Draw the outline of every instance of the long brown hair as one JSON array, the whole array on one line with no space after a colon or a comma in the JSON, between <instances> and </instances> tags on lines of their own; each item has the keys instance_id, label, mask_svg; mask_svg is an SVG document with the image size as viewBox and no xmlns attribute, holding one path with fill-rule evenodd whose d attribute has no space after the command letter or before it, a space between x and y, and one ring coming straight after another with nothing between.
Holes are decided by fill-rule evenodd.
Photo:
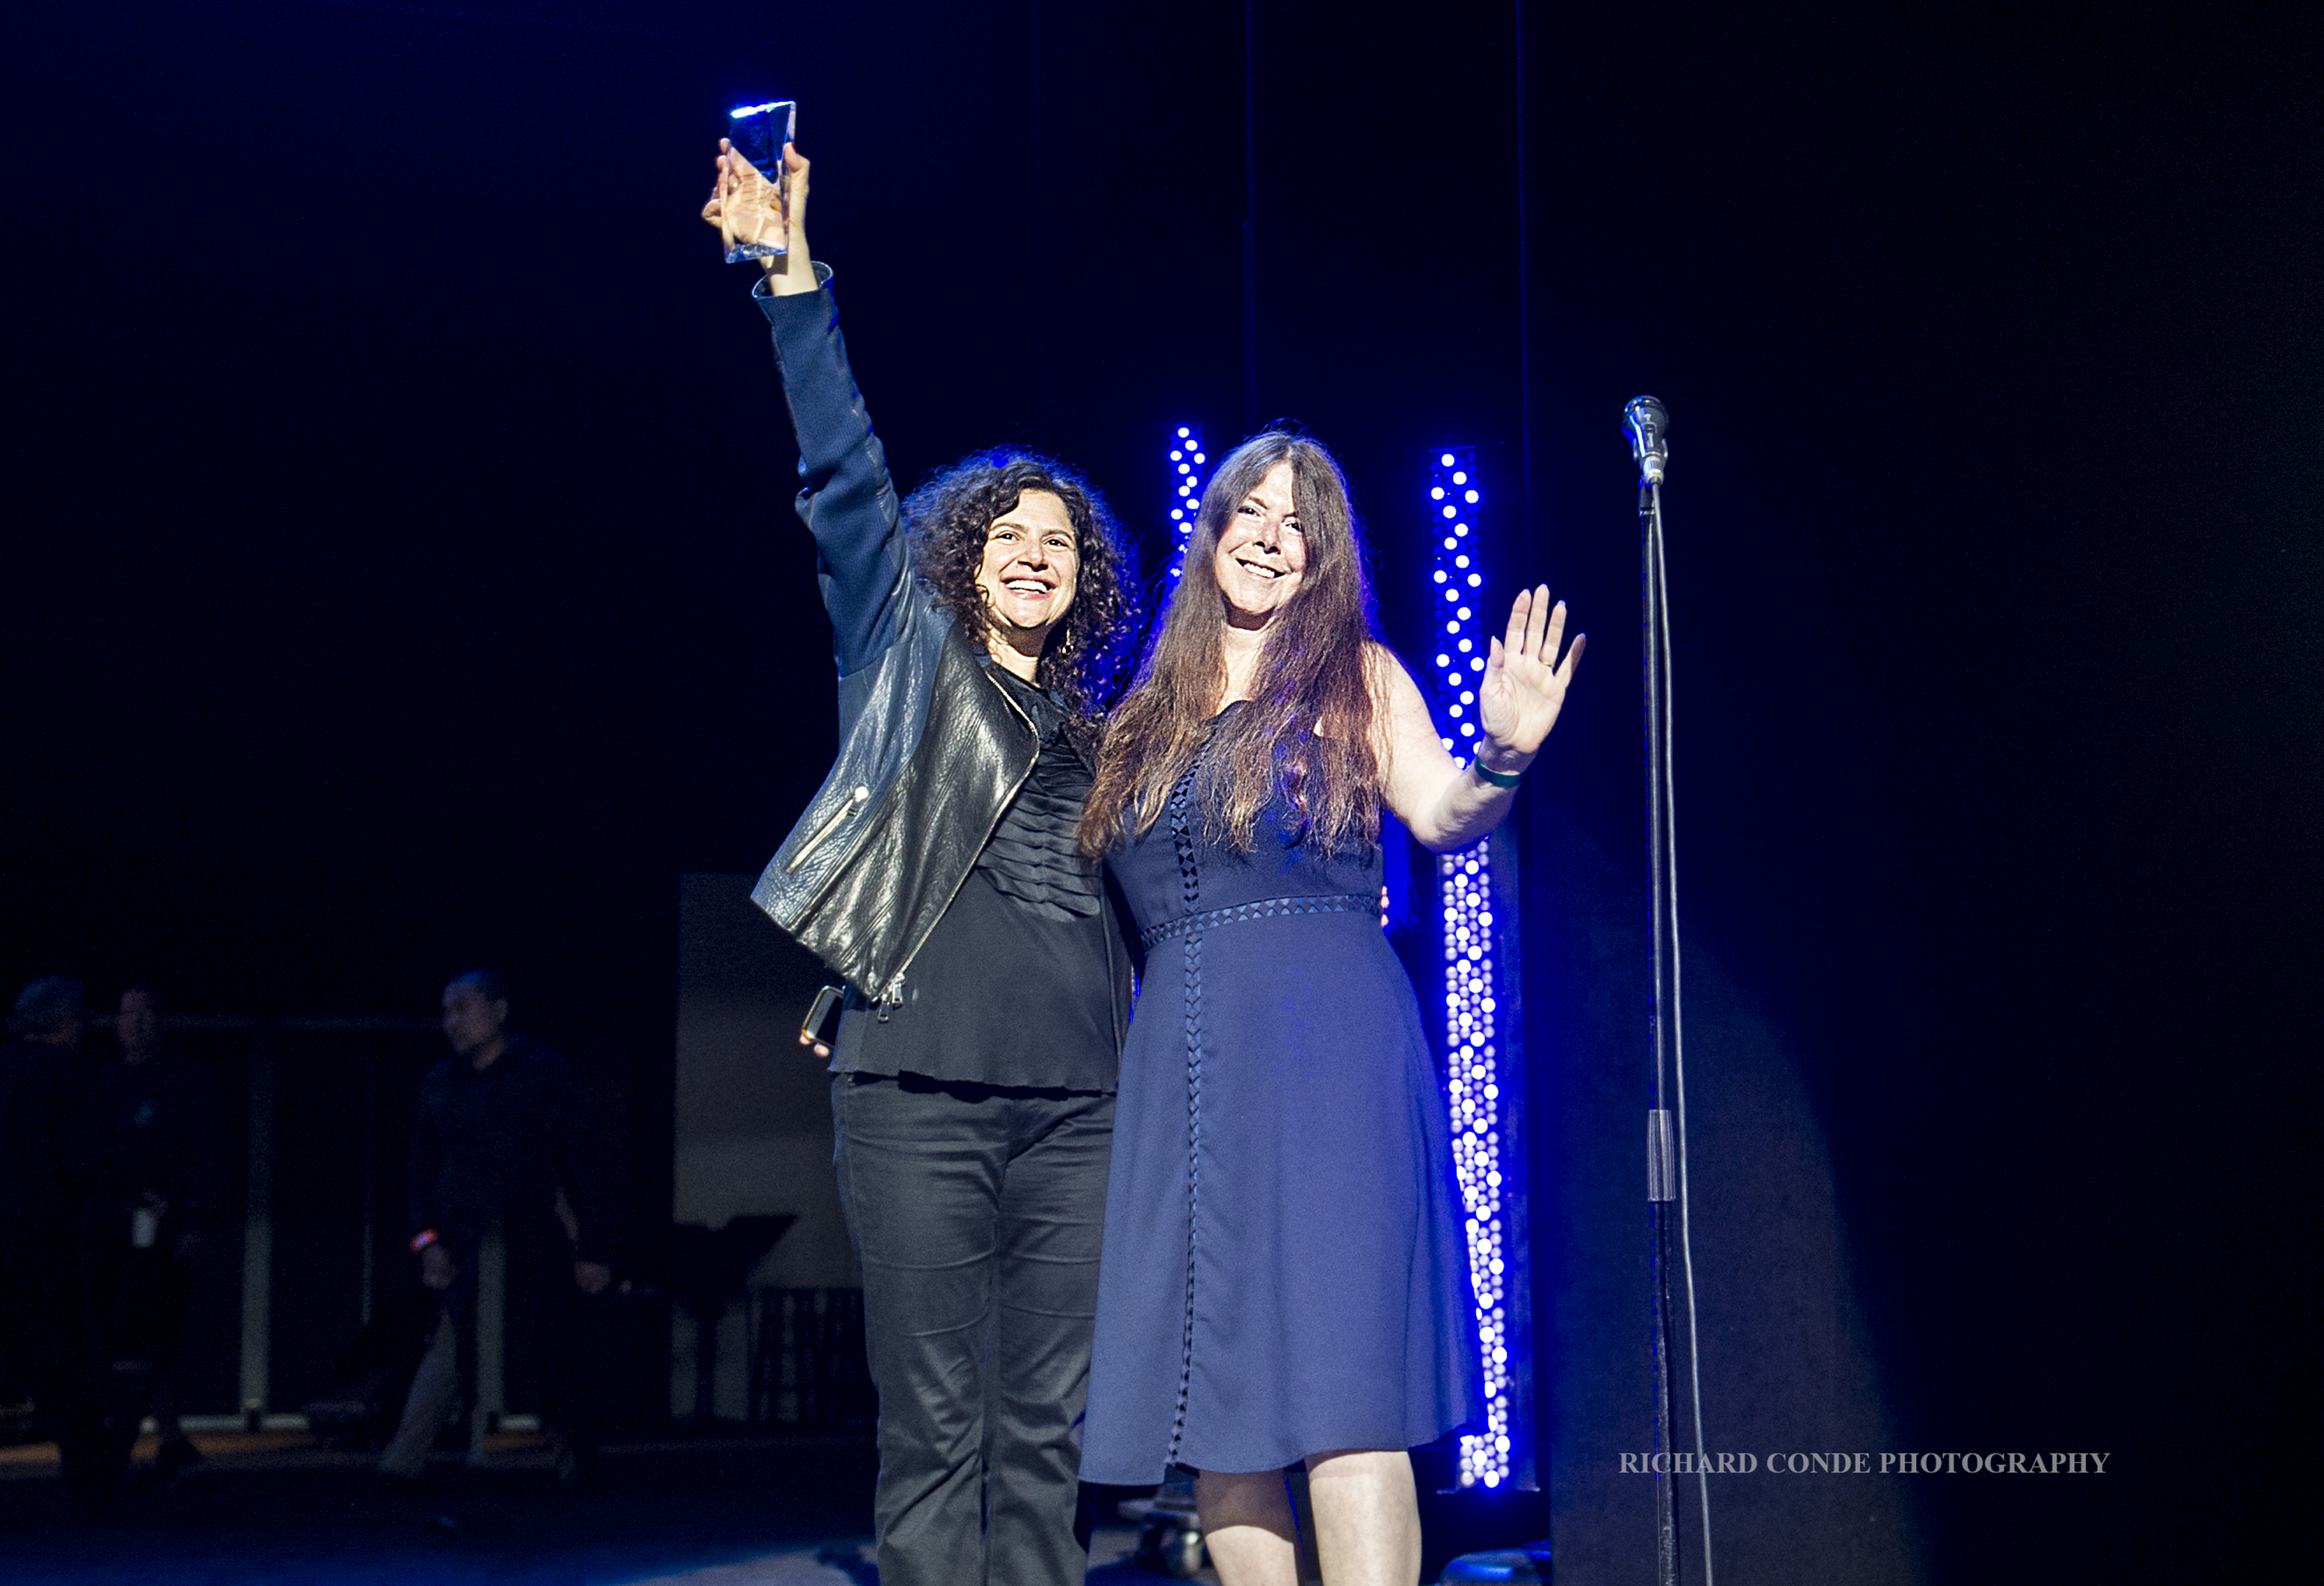
<instances>
[{"instance_id":1,"label":"long brown hair","mask_svg":"<svg viewBox=\"0 0 2324 1586\"><path fill-rule=\"evenodd\" d=\"M1078 555L1076 595L1039 656L1035 684L1057 695L1076 715L1093 715L1110 703L1130 659L1139 613L1134 556L1105 499L1076 472L1036 453L1002 448L972 456L928 478L901 504L918 575L973 642L987 643L990 616L978 579L991 522L1017 508L1027 491L1047 492L1061 501L1075 531Z\"/></svg>"},{"instance_id":2,"label":"long brown hair","mask_svg":"<svg viewBox=\"0 0 2324 1586\"><path fill-rule=\"evenodd\" d=\"M1183 568L1129 691L1111 722L1079 830L1084 851L1099 856L1152 827L1176 784L1203 751L1226 682L1223 596L1215 576L1215 551L1232 515L1272 466L1287 460L1292 469L1294 503L1304 534L1305 563L1299 589L1268 625L1249 704L1216 729L1220 739L1196 782L1207 834L1247 854L1254 850L1258 819L1279 788L1299 816L1303 838L1332 853L1368 846L1378 840L1384 788L1372 736L1370 643L1377 637L1364 548L1344 477L1329 451L1305 436L1271 429L1246 441L1222 461L1205 490Z\"/></svg>"}]
</instances>

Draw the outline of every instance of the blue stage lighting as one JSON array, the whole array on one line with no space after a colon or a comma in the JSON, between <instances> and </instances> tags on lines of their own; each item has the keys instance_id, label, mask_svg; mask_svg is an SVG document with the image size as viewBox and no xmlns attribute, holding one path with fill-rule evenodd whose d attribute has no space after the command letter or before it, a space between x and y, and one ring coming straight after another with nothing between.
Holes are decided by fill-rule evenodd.
<instances>
[{"instance_id":1,"label":"blue stage lighting","mask_svg":"<svg viewBox=\"0 0 2324 1586\"><path fill-rule=\"evenodd\" d=\"M1182 576L1184 558L1198 516L1204 478L1203 470L1207 461L1201 426L1182 424L1169 438L1167 458L1174 492L1168 513L1174 539L1167 576L1174 581Z\"/></svg>"},{"instance_id":2,"label":"blue stage lighting","mask_svg":"<svg viewBox=\"0 0 2324 1586\"><path fill-rule=\"evenodd\" d=\"M1515 907L1507 880L1498 888L1490 839L1464 853L1439 856L1447 1093L1453 1130L1456 1175L1463 1201L1480 1361L1486 1388L1486 1425L1461 1440L1458 1479L1462 1487L1496 1489L1531 1481L1529 1375L1522 1356L1530 1331L1520 1174L1522 1066L1508 1015L1515 976L1513 921L1496 917L1497 894L1504 913ZM1456 752L1473 752L1475 695L1489 630L1462 596L1482 586L1481 565L1466 521L1455 522L1435 547L1432 579L1454 608L1430 688L1443 743ZM1479 505L1473 449L1438 453L1427 498L1449 521L1461 516L1447 497Z\"/></svg>"}]
</instances>

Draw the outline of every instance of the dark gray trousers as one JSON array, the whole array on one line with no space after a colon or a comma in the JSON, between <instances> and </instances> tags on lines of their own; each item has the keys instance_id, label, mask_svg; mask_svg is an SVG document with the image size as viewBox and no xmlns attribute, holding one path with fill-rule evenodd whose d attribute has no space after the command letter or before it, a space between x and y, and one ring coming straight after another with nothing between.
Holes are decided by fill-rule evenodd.
<instances>
[{"instance_id":1,"label":"dark gray trousers","mask_svg":"<svg viewBox=\"0 0 2324 1586\"><path fill-rule=\"evenodd\" d=\"M1088 1541L1078 1506L1079 1421L1085 1402L1114 1107L1113 1096L937 1083L918 1078L839 1074L834 1080L837 1185L864 1280L868 1354L879 1397L878 1569L882 1586L1081 1586Z\"/></svg>"}]
</instances>

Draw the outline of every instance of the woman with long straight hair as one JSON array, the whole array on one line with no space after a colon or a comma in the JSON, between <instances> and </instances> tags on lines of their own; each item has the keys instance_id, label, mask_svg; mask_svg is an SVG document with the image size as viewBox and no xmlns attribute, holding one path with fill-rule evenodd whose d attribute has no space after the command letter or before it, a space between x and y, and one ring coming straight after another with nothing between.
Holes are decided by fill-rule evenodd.
<instances>
[{"instance_id":1,"label":"woman with long straight hair","mask_svg":"<svg viewBox=\"0 0 2324 1586\"><path fill-rule=\"evenodd\" d=\"M1361 537L1340 467L1312 438L1269 430L1227 456L1206 489L1179 585L1109 731L1080 828L1084 850L1108 858L1148 954L1121 1071L1082 1469L1085 1481L1154 1483L1173 1465L1194 1467L1205 1543L1225 1586L1293 1586L1297 1563L1283 1469L1305 1462L1322 1566L1330 1586L1413 1585L1419 1567L1419 1520L1408 1450L1476 1419L1481 1406L1447 1119L1413 988L1379 926L1384 808L1438 853L1468 847L1498 825L1560 709L1584 643L1560 653L1565 613L1543 587L1519 593L1477 691L1480 748L1467 764L1448 753L1410 673L1376 638Z\"/></svg>"}]
</instances>

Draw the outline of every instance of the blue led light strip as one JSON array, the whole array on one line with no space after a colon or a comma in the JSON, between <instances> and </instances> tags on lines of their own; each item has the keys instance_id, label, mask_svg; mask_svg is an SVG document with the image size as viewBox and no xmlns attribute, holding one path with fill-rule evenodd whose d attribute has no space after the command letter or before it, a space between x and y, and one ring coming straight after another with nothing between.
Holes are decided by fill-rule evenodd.
<instances>
[{"instance_id":1,"label":"blue led light strip","mask_svg":"<svg viewBox=\"0 0 2324 1586\"><path fill-rule=\"evenodd\" d=\"M1201 425L1178 426L1169 438L1167 456L1173 491L1169 515L1173 538L1168 576L1173 582L1182 576L1183 562L1198 515L1204 476L1202 471L1207 462Z\"/></svg>"},{"instance_id":2,"label":"blue led light strip","mask_svg":"<svg viewBox=\"0 0 2324 1586\"><path fill-rule=\"evenodd\" d=\"M1486 1430L1460 1439L1459 1485L1498 1489L1510 1480L1512 1469L1512 1310L1503 1287L1521 1268L1512 1253L1503 1175L1516 1085L1499 1016L1508 999L1499 993L1502 977L1493 904L1490 841L1438 859L1443 934L1447 1083L1457 1182L1462 1194L1486 1399ZM1480 500L1473 447L1436 453L1428 493L1434 543L1432 587L1436 622L1431 687L1442 741L1458 756L1472 755L1477 740L1476 692L1482 678L1490 629L1484 619L1477 511Z\"/></svg>"}]
</instances>

